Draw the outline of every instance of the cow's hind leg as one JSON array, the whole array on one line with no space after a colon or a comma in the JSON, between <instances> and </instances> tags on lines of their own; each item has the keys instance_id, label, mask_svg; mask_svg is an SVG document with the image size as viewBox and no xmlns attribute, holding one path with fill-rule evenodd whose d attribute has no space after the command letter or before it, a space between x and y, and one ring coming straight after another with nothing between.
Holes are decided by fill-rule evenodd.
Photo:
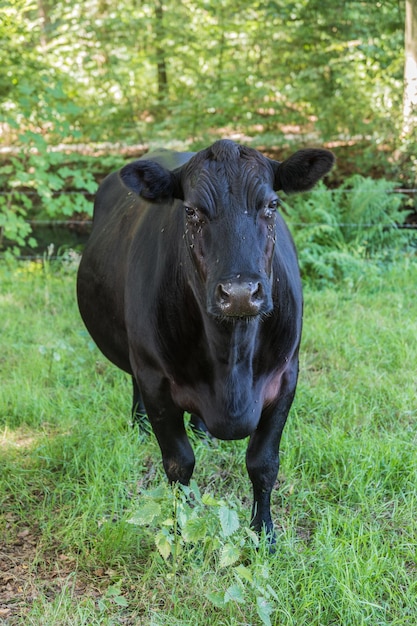
<instances>
[{"instance_id":1,"label":"cow's hind leg","mask_svg":"<svg viewBox=\"0 0 417 626\"><path fill-rule=\"evenodd\" d=\"M270 509L271 494L277 477L279 466L279 447L282 434L294 396L297 376L297 372L286 375L286 380L282 382L281 395L276 404L264 410L258 427L251 437L249 443L246 456L246 465L253 487L253 503L251 525L258 534L265 530L272 550L276 540Z\"/></svg>"},{"instance_id":2,"label":"cow's hind leg","mask_svg":"<svg viewBox=\"0 0 417 626\"><path fill-rule=\"evenodd\" d=\"M194 414L191 414L190 419L190 425L193 430L199 438L204 439L212 439L212 435L210 434L204 421L198 416Z\"/></svg>"},{"instance_id":3,"label":"cow's hind leg","mask_svg":"<svg viewBox=\"0 0 417 626\"><path fill-rule=\"evenodd\" d=\"M132 426L138 426L140 432L146 434L150 434L151 430L150 424L148 419L146 410L139 387L134 377L132 377L133 392L132 411Z\"/></svg>"}]
</instances>

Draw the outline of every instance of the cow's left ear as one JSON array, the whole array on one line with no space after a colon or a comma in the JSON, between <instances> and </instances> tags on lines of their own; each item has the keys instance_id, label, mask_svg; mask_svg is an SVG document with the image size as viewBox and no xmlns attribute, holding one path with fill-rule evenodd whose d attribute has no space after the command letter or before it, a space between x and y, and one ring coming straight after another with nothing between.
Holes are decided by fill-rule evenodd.
<instances>
[{"instance_id":1,"label":"cow's left ear","mask_svg":"<svg viewBox=\"0 0 417 626\"><path fill-rule=\"evenodd\" d=\"M321 149L303 149L298 151L281 163L276 162L272 162L275 175L275 183L274 187L275 191L282 190L287 193L301 192L310 190L322 177L330 171L335 162L335 157L333 153L327 150Z\"/></svg>"},{"instance_id":2,"label":"cow's left ear","mask_svg":"<svg viewBox=\"0 0 417 626\"><path fill-rule=\"evenodd\" d=\"M124 166L120 171L120 176L124 184L139 195L148 200L155 201L165 198L182 198L181 179L180 174L178 170L170 171L153 161L147 160L138 160Z\"/></svg>"}]
</instances>

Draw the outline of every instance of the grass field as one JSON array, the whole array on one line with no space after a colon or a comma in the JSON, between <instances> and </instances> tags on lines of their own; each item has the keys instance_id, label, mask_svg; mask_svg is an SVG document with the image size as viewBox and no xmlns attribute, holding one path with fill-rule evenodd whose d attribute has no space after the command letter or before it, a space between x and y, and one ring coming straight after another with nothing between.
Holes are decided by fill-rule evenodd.
<instances>
[{"instance_id":1,"label":"grass field","mask_svg":"<svg viewBox=\"0 0 417 626\"><path fill-rule=\"evenodd\" d=\"M0 270L0 456L0 624L45 626L116 625L182 625L415 626L417 617L417 272L415 259L406 259L386 269L364 266L361 280L320 290L310 287L305 290L305 326L299 387L282 442L282 463L272 508L278 533L278 552L271 556L248 529L251 489L244 465L246 442L193 442L197 460L192 495L168 488L154 436L141 437L129 426L130 382L96 350L83 327L74 301L75 268L68 264L57 267L35 263L3 265Z\"/></svg>"}]
</instances>

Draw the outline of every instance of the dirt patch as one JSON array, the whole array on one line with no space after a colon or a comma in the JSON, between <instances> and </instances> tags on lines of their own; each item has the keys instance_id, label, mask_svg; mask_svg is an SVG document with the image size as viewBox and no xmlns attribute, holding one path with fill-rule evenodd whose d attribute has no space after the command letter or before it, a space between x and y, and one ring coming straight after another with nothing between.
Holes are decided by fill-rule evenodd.
<instances>
[{"instance_id":1,"label":"dirt patch","mask_svg":"<svg viewBox=\"0 0 417 626\"><path fill-rule=\"evenodd\" d=\"M71 595L75 597L86 596L96 598L101 596L100 590L89 582L82 580L76 570L76 558L64 554L52 546L46 551L40 547L40 533L38 529L18 526L16 516L12 514L6 514L6 535L10 538L5 542L0 542L0 624L6 624L11 626L18 623L30 609L33 603L39 596L52 600L65 588L71 588Z\"/></svg>"}]
</instances>

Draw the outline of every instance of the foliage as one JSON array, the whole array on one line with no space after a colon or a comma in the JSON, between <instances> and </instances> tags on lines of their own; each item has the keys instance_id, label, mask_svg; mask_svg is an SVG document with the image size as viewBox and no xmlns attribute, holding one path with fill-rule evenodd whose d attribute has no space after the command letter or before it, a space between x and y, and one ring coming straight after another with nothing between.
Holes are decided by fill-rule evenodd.
<instances>
[{"instance_id":1,"label":"foliage","mask_svg":"<svg viewBox=\"0 0 417 626\"><path fill-rule=\"evenodd\" d=\"M272 587L268 584L269 568L266 563L255 576L251 569L242 564L242 559L253 553L253 548L259 548L259 537L248 527L241 528L238 513L236 507L208 493L201 494L194 479L190 487L176 486L171 490L166 484L145 492L139 507L135 509L129 523L140 526L142 534L147 531L142 527L148 527L148 532L154 540L156 548L166 562L167 567L173 576L187 567L190 561L211 563L221 569L233 567L234 582L221 591L210 591L205 594L207 598L216 608L225 608L229 602L256 607L258 617L265 626L271 626L270 615L278 598Z\"/></svg>"},{"instance_id":2,"label":"foliage","mask_svg":"<svg viewBox=\"0 0 417 626\"><path fill-rule=\"evenodd\" d=\"M123 161L121 157L98 158L71 154L64 151L51 150L43 135L27 132L21 137L27 149L18 157L12 157L0 165L0 187L2 191L0 197L0 245L14 243L13 247L7 246L8 250L18 255L23 246L36 247L36 242L29 221L56 220L68 219L76 216L92 218L93 197L97 189L96 179L101 169L115 170Z\"/></svg>"},{"instance_id":3,"label":"foliage","mask_svg":"<svg viewBox=\"0 0 417 626\"><path fill-rule=\"evenodd\" d=\"M363 270L363 259L383 260L392 259L396 253L405 251L415 239L415 235L405 230L399 230L397 226L403 224L406 214L403 209L404 197L398 193L393 193L396 184L383 180L375 180L357 174L348 178L337 189L328 189L322 182L311 193L292 197L285 206L294 235L298 251L301 271L304 277L322 284L338 280L351 279Z\"/></svg>"},{"instance_id":4,"label":"foliage","mask_svg":"<svg viewBox=\"0 0 417 626\"><path fill-rule=\"evenodd\" d=\"M400 139L403 86L403 48L404 12L395 0L384 2L353 0L340 6L329 0L299 0L293 3L280 0L265 3L196 0L151 2L88 0L82 3L64 0L11 0L2 3L2 19L0 23L0 62L3 68L0 78L0 132L4 143L15 146L10 158L0 165L0 185L5 195L0 196L0 235L20 247L25 243L35 244L25 217L64 217L74 212L89 214L91 205L84 196L60 192L78 190L89 193L95 188L91 165L81 158L78 163L64 155L66 146L78 142L187 143L199 148L218 135L236 135L258 147L266 144L279 145L329 142L337 147L351 140L366 142L367 150L353 151L356 171L370 172L378 165L378 175L412 184L415 177L414 143ZM400 159L387 157L395 148Z\"/></svg>"},{"instance_id":5,"label":"foliage","mask_svg":"<svg viewBox=\"0 0 417 626\"><path fill-rule=\"evenodd\" d=\"M416 530L416 490L415 377L417 350L413 338L417 331L416 266L413 258L371 272L372 260L362 264L362 276L338 287L305 290L305 318L299 388L283 439L279 480L273 493L273 514L278 533L278 551L270 556L263 538L258 542L248 529L251 490L245 467L246 441L208 443L193 439L197 462L191 489L168 488L154 436L142 437L129 426L130 380L102 357L91 343L75 308L74 285L76 264L70 256L59 266L50 262L3 263L0 270L2 335L0 403L1 456L0 495L1 571L5 581L0 590L1 616L12 626L147 624L177 626L185 624L312 624L405 626L417 621Z\"/></svg>"},{"instance_id":6,"label":"foliage","mask_svg":"<svg viewBox=\"0 0 417 626\"><path fill-rule=\"evenodd\" d=\"M283 204L296 241L302 273L305 278L325 282L348 278L350 274L360 270L360 259L372 257L384 259L407 247L414 238L414 234L396 228L405 221L404 196L394 192L396 184L382 179L376 180L358 175L347 178L337 189L328 189L322 182L310 193L292 197ZM35 153L27 152L24 157L16 158L0 167L0 180L5 191L0 196L0 232L3 239L15 242L14 252L18 253L20 247L26 244L34 246L36 242L32 236L28 218L47 219L63 219L78 214L91 217L98 168L110 171L123 163L122 157L93 158L76 156L74 162L67 153L50 151L43 137L36 135L30 138L30 146L36 145L39 151ZM28 133L24 138L29 141Z\"/></svg>"},{"instance_id":7,"label":"foliage","mask_svg":"<svg viewBox=\"0 0 417 626\"><path fill-rule=\"evenodd\" d=\"M200 138L213 129L226 127L253 135L272 131L277 139L297 128L305 136L317 131L325 139L378 134L387 138L395 134L402 100L404 14L397 2L366 2L354 0L341 6L329 1L307 0L288 2L282 0L266 3L190 0L179 3L168 0L153 3L124 0L116 5L106 0L89 0L84 3L13 0L8 2L0 31L0 59L6 70L0 86L0 105L10 132L15 128L45 133L50 141L71 141L75 139L147 141L152 137Z\"/></svg>"}]
</instances>

